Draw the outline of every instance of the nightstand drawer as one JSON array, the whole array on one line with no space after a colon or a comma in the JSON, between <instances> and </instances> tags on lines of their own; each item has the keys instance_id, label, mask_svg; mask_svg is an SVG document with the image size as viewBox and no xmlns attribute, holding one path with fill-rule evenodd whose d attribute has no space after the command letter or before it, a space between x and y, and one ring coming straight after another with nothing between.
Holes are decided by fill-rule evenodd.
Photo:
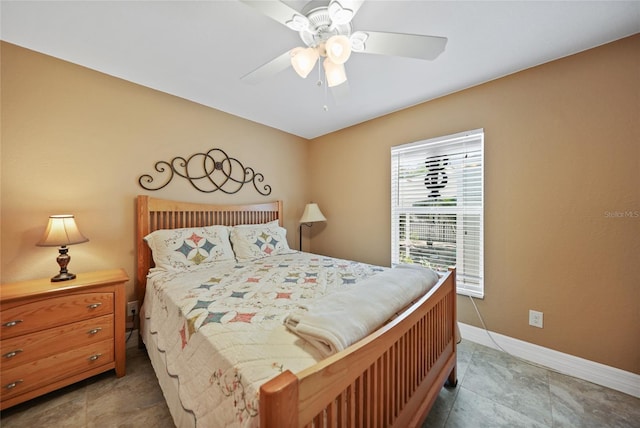
<instances>
[{"instance_id":1,"label":"nightstand drawer","mask_svg":"<svg viewBox=\"0 0 640 428\"><path fill-rule=\"evenodd\" d=\"M95 293L82 293L50 298L45 300L41 300L6 309L1 312L1 336L3 340L27 333L66 324L72 322L113 313L113 293Z\"/></svg>"},{"instance_id":2,"label":"nightstand drawer","mask_svg":"<svg viewBox=\"0 0 640 428\"><path fill-rule=\"evenodd\" d=\"M18 366L12 369L2 370L1 389L0 393L3 401L12 397L51 383L114 361L114 347L113 340L107 340L68 351Z\"/></svg>"},{"instance_id":3,"label":"nightstand drawer","mask_svg":"<svg viewBox=\"0 0 640 428\"><path fill-rule=\"evenodd\" d=\"M55 354L94 343L113 338L114 334L114 316L110 314L86 320L22 336L0 341L0 366L3 372L8 369Z\"/></svg>"}]
</instances>

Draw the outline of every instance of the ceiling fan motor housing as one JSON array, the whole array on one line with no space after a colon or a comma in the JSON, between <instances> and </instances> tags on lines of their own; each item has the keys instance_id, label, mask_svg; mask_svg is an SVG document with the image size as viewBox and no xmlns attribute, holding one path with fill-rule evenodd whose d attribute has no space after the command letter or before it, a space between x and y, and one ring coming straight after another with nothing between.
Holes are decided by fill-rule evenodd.
<instances>
[{"instance_id":1,"label":"ceiling fan motor housing","mask_svg":"<svg viewBox=\"0 0 640 428\"><path fill-rule=\"evenodd\" d=\"M349 37L352 30L351 23L337 24L332 23L327 7L319 7L308 12L306 16L309 21L309 29L298 32L302 40L308 47L319 47L325 43L330 37L337 35L343 35Z\"/></svg>"}]
</instances>

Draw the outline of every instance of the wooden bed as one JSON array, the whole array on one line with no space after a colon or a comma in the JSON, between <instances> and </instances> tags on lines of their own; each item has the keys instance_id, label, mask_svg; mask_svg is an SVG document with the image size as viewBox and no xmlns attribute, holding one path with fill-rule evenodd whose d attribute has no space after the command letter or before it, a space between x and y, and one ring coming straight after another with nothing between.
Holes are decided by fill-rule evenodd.
<instances>
[{"instance_id":1,"label":"wooden bed","mask_svg":"<svg viewBox=\"0 0 640 428\"><path fill-rule=\"evenodd\" d=\"M344 350L323 360L315 365L295 374L287 370L261 386L259 399L260 426L268 428L309 427L419 427L444 384L456 385L456 303L455 270L449 270L429 292L409 307L400 315L372 334ZM137 197L137 275L136 288L138 301L144 302L147 272L153 265L151 253L143 238L154 230L205 226L217 224L228 225L263 223L276 220L282 225L282 201L262 204L219 206L171 201L142 196ZM139 329L144 330L144 315Z\"/></svg>"}]
</instances>

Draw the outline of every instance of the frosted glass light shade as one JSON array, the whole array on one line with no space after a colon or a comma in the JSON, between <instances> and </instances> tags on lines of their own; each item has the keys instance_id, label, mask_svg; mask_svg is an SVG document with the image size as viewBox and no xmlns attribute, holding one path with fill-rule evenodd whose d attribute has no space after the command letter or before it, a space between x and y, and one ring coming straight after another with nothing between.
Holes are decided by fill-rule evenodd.
<instances>
[{"instance_id":1,"label":"frosted glass light shade","mask_svg":"<svg viewBox=\"0 0 640 428\"><path fill-rule=\"evenodd\" d=\"M291 57L291 63L294 69L299 76L303 78L306 78L314 67L317 60L319 56L317 49L313 48L306 48L298 47L293 49L290 53Z\"/></svg>"},{"instance_id":2,"label":"frosted glass light shade","mask_svg":"<svg viewBox=\"0 0 640 428\"><path fill-rule=\"evenodd\" d=\"M351 49L350 42L349 38L343 35L337 35L329 38L325 44L326 52L327 57L330 58L333 63L338 64L344 64L349 58L351 54Z\"/></svg>"},{"instance_id":3,"label":"frosted glass light shade","mask_svg":"<svg viewBox=\"0 0 640 428\"><path fill-rule=\"evenodd\" d=\"M305 207L303 214L300 220L300 223L309 223L325 221L327 220L320 210L316 203L308 203Z\"/></svg>"},{"instance_id":4,"label":"frosted glass light shade","mask_svg":"<svg viewBox=\"0 0 640 428\"><path fill-rule=\"evenodd\" d=\"M323 63L327 81L327 86L331 87L339 85L343 83L347 80L345 69L343 64L336 64L332 62L329 58L326 58Z\"/></svg>"}]
</instances>

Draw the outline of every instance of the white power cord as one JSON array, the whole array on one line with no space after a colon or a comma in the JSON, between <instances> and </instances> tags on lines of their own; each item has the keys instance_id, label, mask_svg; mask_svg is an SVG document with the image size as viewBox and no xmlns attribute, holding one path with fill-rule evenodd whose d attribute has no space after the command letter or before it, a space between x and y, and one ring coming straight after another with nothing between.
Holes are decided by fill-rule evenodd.
<instances>
[{"instance_id":1,"label":"white power cord","mask_svg":"<svg viewBox=\"0 0 640 428\"><path fill-rule=\"evenodd\" d=\"M493 337L488 329L482 316L472 296L468 296L471 301L473 306L484 329L490 339L497 348L503 352L516 359L532 366L540 368L564 375L568 375L567 374L546 366L541 365L527 360L512 354L497 343Z\"/></svg>"},{"instance_id":2,"label":"white power cord","mask_svg":"<svg viewBox=\"0 0 640 428\"><path fill-rule=\"evenodd\" d=\"M500 346L494 339L487 327L483 318L472 296L468 296L471 301L472 304L485 331L490 339L494 344L497 348L506 353L513 356L513 355Z\"/></svg>"}]
</instances>

